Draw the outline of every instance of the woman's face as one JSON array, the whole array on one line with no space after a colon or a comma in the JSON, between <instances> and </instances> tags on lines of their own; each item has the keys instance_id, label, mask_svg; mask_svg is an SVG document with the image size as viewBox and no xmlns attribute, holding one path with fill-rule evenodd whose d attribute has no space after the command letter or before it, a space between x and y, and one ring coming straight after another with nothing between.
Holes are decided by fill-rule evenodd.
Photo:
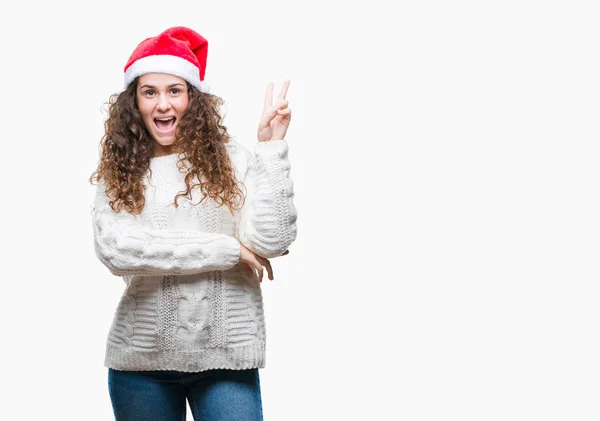
<instances>
[{"instance_id":1,"label":"woman's face","mask_svg":"<svg viewBox=\"0 0 600 421\"><path fill-rule=\"evenodd\" d=\"M188 97L187 84L185 80L173 75L161 73L150 73L143 75L139 78L136 95L138 107L146 127L154 140L153 151L153 156L160 156L172 153L172 146L175 142L176 127L188 105Z\"/></svg>"}]
</instances>

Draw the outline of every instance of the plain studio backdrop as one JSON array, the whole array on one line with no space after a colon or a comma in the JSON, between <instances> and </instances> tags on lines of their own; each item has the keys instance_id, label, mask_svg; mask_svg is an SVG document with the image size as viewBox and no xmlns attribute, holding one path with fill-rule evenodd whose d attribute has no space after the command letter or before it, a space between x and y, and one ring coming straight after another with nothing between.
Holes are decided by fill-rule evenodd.
<instances>
[{"instance_id":1,"label":"plain studio backdrop","mask_svg":"<svg viewBox=\"0 0 600 421\"><path fill-rule=\"evenodd\" d=\"M288 136L298 218L298 237L287 256L272 260L276 281L263 283L267 328L267 367L261 371L265 420L547 421L600 419L599 299L600 206L599 195L600 15L594 1L424 1L401 2L285 1L182 1L14 2L1 7L0 26L3 59L0 71L3 158L0 167L2 193L2 377L4 388L0 419L111 420L112 414L103 362L106 336L125 283L100 264L94 253L90 210L95 188L87 182L97 163L104 120L103 103L122 88L124 63L139 41L174 25L188 25L210 40L206 81L225 102L225 125L238 140L252 149L267 84L274 81L276 94L286 78L291 80L288 97L293 114Z\"/></svg>"}]
</instances>

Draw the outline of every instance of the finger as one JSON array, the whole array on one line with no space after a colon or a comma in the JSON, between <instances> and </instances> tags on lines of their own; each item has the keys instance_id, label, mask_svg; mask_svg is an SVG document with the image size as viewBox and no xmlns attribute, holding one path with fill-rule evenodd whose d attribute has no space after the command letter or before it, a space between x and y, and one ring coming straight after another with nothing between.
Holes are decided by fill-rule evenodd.
<instances>
[{"instance_id":1,"label":"finger","mask_svg":"<svg viewBox=\"0 0 600 421\"><path fill-rule=\"evenodd\" d=\"M266 268L267 270L269 280L274 280L272 267L269 260L265 258L261 258L260 261Z\"/></svg>"},{"instance_id":2,"label":"finger","mask_svg":"<svg viewBox=\"0 0 600 421\"><path fill-rule=\"evenodd\" d=\"M259 271L259 282L262 282L264 273L264 270L262 266L260 266Z\"/></svg>"},{"instance_id":3,"label":"finger","mask_svg":"<svg viewBox=\"0 0 600 421\"><path fill-rule=\"evenodd\" d=\"M278 114L279 113L271 111L267 114L263 114L263 115L259 123L258 130L259 131L264 130L268 128L271 122Z\"/></svg>"},{"instance_id":4,"label":"finger","mask_svg":"<svg viewBox=\"0 0 600 421\"><path fill-rule=\"evenodd\" d=\"M270 81L267 87L264 99L264 108L263 106L264 113L268 113L272 111L272 101L274 84Z\"/></svg>"},{"instance_id":5,"label":"finger","mask_svg":"<svg viewBox=\"0 0 600 421\"><path fill-rule=\"evenodd\" d=\"M289 101L284 99L285 100L278 100L272 110L272 112L276 112L278 110L284 109L288 107Z\"/></svg>"},{"instance_id":6,"label":"finger","mask_svg":"<svg viewBox=\"0 0 600 421\"><path fill-rule=\"evenodd\" d=\"M259 273L262 268L262 266L255 257L250 259L245 262L250 268L254 277L255 274L255 269L257 273L258 271Z\"/></svg>"},{"instance_id":7,"label":"finger","mask_svg":"<svg viewBox=\"0 0 600 421\"><path fill-rule=\"evenodd\" d=\"M278 100L282 100L285 99L290 83L290 80L285 80L284 82L281 90L278 97Z\"/></svg>"},{"instance_id":8,"label":"finger","mask_svg":"<svg viewBox=\"0 0 600 421\"><path fill-rule=\"evenodd\" d=\"M284 109L278 110L277 114L280 115L287 115L291 114L291 110L290 108L286 108Z\"/></svg>"}]
</instances>

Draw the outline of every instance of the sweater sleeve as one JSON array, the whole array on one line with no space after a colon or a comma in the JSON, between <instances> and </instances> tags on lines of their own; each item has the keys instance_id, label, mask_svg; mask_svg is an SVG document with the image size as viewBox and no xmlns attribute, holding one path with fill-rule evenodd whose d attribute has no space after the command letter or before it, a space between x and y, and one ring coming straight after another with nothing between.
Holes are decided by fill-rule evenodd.
<instances>
[{"instance_id":1,"label":"sweater sleeve","mask_svg":"<svg viewBox=\"0 0 600 421\"><path fill-rule=\"evenodd\" d=\"M293 183L290 177L290 163L288 157L288 145L286 140L275 140L267 142L259 142L254 149L254 155L248 153L248 164L243 183L246 187L246 201L241 211L239 237L242 244L255 253L266 258L281 256L289 247L296 238L297 232L296 220L297 212L293 202Z\"/></svg>"},{"instance_id":2,"label":"sweater sleeve","mask_svg":"<svg viewBox=\"0 0 600 421\"><path fill-rule=\"evenodd\" d=\"M215 270L224 270L232 268L240 261L240 243L233 237L225 234L209 233L192 230L161 230L151 229L142 225L140 217L124 211L117 213L111 209L105 190L104 183L99 183L92 211L95 251L98 258L113 274L119 276L134 275L151 276L174 275L184 275Z\"/></svg>"}]
</instances>

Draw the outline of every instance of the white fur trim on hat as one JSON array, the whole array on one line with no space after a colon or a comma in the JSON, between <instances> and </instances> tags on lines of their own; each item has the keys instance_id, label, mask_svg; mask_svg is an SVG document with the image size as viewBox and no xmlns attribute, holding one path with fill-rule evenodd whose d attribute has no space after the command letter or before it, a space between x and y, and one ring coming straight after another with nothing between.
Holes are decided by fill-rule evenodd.
<instances>
[{"instance_id":1,"label":"white fur trim on hat","mask_svg":"<svg viewBox=\"0 0 600 421\"><path fill-rule=\"evenodd\" d=\"M209 92L209 85L204 81L200 81L199 76L199 69L195 65L180 57L169 55L154 55L140 58L130 66L125 73L125 89L135 78L148 73L165 73L174 75L182 78L190 83L202 92Z\"/></svg>"}]
</instances>

